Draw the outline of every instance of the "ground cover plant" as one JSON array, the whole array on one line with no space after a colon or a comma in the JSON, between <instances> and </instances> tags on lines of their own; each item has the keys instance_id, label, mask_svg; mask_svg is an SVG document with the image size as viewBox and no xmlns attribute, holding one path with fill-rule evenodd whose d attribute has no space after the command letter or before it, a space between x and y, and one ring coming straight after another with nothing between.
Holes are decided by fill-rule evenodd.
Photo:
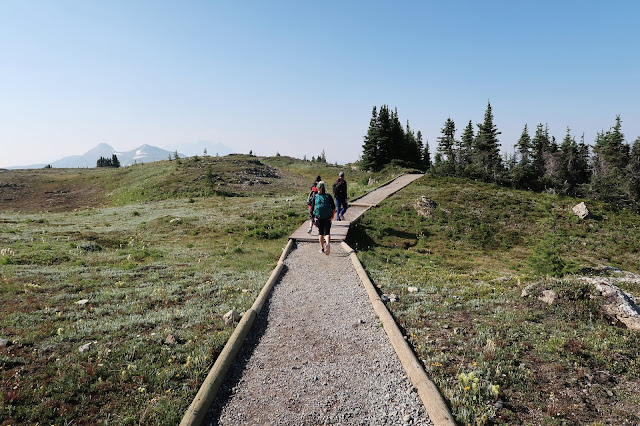
<instances>
[{"instance_id":1,"label":"ground cover plant","mask_svg":"<svg viewBox=\"0 0 640 426\"><path fill-rule=\"evenodd\" d=\"M640 338L638 332L612 326L600 309L601 296L580 276L609 273L601 267L608 266L637 273L640 262L640 218L636 213L587 200L594 214L589 220L578 219L570 209L581 200L509 189L462 179L424 177L367 213L348 238L380 292L398 294L399 302L387 303L427 371L443 394L459 424L638 424L640 420ZM431 218L418 215L413 205L423 195L439 204ZM530 292L553 289L558 298L550 305L534 297L521 297L524 289ZM622 289L638 298L640 291L637 283L620 283ZM409 292L407 287L417 287L418 292Z\"/></svg>"},{"instance_id":2,"label":"ground cover plant","mask_svg":"<svg viewBox=\"0 0 640 426\"><path fill-rule=\"evenodd\" d=\"M0 189L3 201L0 213L0 358L0 424L177 424L234 328L222 322L222 315L231 309L242 312L252 304L278 260L290 234L307 219L306 194L315 175L337 176L341 168L282 157L267 158L242 155L199 157L137 165L119 169L60 169L0 171ZM350 194L361 194L373 188L368 178L381 184L395 172L391 170L379 175L352 171Z\"/></svg>"}]
</instances>

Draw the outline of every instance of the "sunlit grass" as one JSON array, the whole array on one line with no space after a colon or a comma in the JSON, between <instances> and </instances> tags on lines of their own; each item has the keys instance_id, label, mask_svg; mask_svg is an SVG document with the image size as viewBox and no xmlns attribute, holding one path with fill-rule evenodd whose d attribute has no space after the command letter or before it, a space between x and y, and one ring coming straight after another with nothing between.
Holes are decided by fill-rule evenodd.
<instances>
[{"instance_id":1,"label":"sunlit grass","mask_svg":"<svg viewBox=\"0 0 640 426\"><path fill-rule=\"evenodd\" d=\"M360 259L382 292L398 294L400 301L388 305L426 369L447 400L457 421L462 424L547 424L582 423L602 419L605 424L632 424L640 419L634 396L625 390L637 383L640 372L640 360L635 349L640 343L637 333L611 326L599 310L599 295L585 283L570 276L556 278L542 275L541 267L547 262L560 262L576 271L608 264L638 273L640 239L638 215L593 202L587 202L597 218L585 221L577 220L570 210L579 200L511 190L464 180L423 178L367 213L350 237ZM411 205L423 195L436 201L439 207L433 220L420 217ZM559 296L551 306L541 301L535 295L523 299L520 293L528 286L532 291L554 290ZM545 257L537 252L540 242L553 239L553 244ZM640 290L628 284L625 289L638 297ZM418 292L408 292L409 286L418 288Z\"/></svg>"}]
</instances>

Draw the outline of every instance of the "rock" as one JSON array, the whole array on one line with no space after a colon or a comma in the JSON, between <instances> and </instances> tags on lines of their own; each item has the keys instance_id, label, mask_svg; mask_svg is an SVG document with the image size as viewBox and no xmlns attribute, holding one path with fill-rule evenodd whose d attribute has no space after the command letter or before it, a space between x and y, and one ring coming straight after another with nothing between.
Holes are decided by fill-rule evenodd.
<instances>
[{"instance_id":1,"label":"rock","mask_svg":"<svg viewBox=\"0 0 640 426\"><path fill-rule=\"evenodd\" d=\"M80 305L81 306L86 304L90 300L86 299L82 299L74 303L77 305Z\"/></svg>"},{"instance_id":2,"label":"rock","mask_svg":"<svg viewBox=\"0 0 640 426\"><path fill-rule=\"evenodd\" d=\"M170 344L176 344L177 342L176 338L172 335L170 334L166 337L165 341L165 345L166 344L172 345Z\"/></svg>"},{"instance_id":3,"label":"rock","mask_svg":"<svg viewBox=\"0 0 640 426\"><path fill-rule=\"evenodd\" d=\"M532 290L534 286L532 285L527 285L521 292L521 297L527 297L531 295Z\"/></svg>"},{"instance_id":4,"label":"rock","mask_svg":"<svg viewBox=\"0 0 640 426\"><path fill-rule=\"evenodd\" d=\"M10 341L9 340L4 338L0 338L0 348L9 346Z\"/></svg>"},{"instance_id":5,"label":"rock","mask_svg":"<svg viewBox=\"0 0 640 426\"><path fill-rule=\"evenodd\" d=\"M412 419L411 415L407 415L409 414L403 416L403 422L407 423L411 421Z\"/></svg>"},{"instance_id":6,"label":"rock","mask_svg":"<svg viewBox=\"0 0 640 426\"><path fill-rule=\"evenodd\" d=\"M497 409L502 409L504 405L503 401L499 400L494 403L494 407Z\"/></svg>"},{"instance_id":7,"label":"rock","mask_svg":"<svg viewBox=\"0 0 640 426\"><path fill-rule=\"evenodd\" d=\"M573 207L572 209L573 213L582 219L584 219L588 218L591 214L590 210L588 208L584 202L581 202Z\"/></svg>"},{"instance_id":8,"label":"rock","mask_svg":"<svg viewBox=\"0 0 640 426\"><path fill-rule=\"evenodd\" d=\"M614 324L622 325L627 328L633 330L640 331L640 308L636 305L631 297L617 286L609 282L602 277L599 282L594 282L595 287L605 299L605 303L601 308L605 315L611 319Z\"/></svg>"},{"instance_id":9,"label":"rock","mask_svg":"<svg viewBox=\"0 0 640 426\"><path fill-rule=\"evenodd\" d=\"M550 305L554 302L557 297L557 295L555 291L551 290L545 290L541 293L543 294L538 299Z\"/></svg>"},{"instance_id":10,"label":"rock","mask_svg":"<svg viewBox=\"0 0 640 426\"><path fill-rule=\"evenodd\" d=\"M397 302L399 299L397 295L395 294L390 294L389 297L389 301L392 302Z\"/></svg>"},{"instance_id":11,"label":"rock","mask_svg":"<svg viewBox=\"0 0 640 426\"><path fill-rule=\"evenodd\" d=\"M91 342L88 343L83 345L78 348L79 352L84 352L89 350L92 344Z\"/></svg>"},{"instance_id":12,"label":"rock","mask_svg":"<svg viewBox=\"0 0 640 426\"><path fill-rule=\"evenodd\" d=\"M234 323L236 323L240 320L240 316L238 312L234 310L227 312L223 317L224 322L226 325L230 325Z\"/></svg>"},{"instance_id":13,"label":"rock","mask_svg":"<svg viewBox=\"0 0 640 426\"><path fill-rule=\"evenodd\" d=\"M407 291L411 293L416 292L417 292L420 290L416 287L409 287L408 286Z\"/></svg>"},{"instance_id":14,"label":"rock","mask_svg":"<svg viewBox=\"0 0 640 426\"><path fill-rule=\"evenodd\" d=\"M435 212L437 207L437 203L425 196L422 196L420 200L416 201L414 207L419 214L425 217L430 218L434 217Z\"/></svg>"},{"instance_id":15,"label":"rock","mask_svg":"<svg viewBox=\"0 0 640 426\"><path fill-rule=\"evenodd\" d=\"M367 184L369 186L371 186L375 184L375 180L374 182L373 178L370 177Z\"/></svg>"}]
</instances>

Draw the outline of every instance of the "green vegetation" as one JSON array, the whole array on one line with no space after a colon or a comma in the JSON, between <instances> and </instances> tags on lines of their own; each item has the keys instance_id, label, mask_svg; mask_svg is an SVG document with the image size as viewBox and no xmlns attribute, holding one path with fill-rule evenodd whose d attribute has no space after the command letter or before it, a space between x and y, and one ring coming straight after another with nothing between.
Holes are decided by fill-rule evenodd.
<instances>
[{"instance_id":1,"label":"green vegetation","mask_svg":"<svg viewBox=\"0 0 640 426\"><path fill-rule=\"evenodd\" d=\"M607 131L598 132L592 148L584 142L584 136L579 144L568 127L561 144L549 133L548 126L539 123L532 138L526 123L518 141L513 141L516 151L502 159L500 153L499 131L494 122L492 107L488 102L482 123L477 124L477 134L471 121L464 129L460 140L456 138L456 125L451 117L447 118L441 132L432 164L428 141L423 145L421 131L414 134L408 123L405 130L400 123L397 110L391 111L387 105L382 105L379 110L374 106L367 133L364 137L361 165L364 170L379 170L390 163L418 168L436 176L464 177L521 189L540 191L552 191L559 194L586 197L633 209L640 212L640 136L632 144L628 144L622 131L622 119L617 115L615 124Z\"/></svg>"},{"instance_id":2,"label":"green vegetation","mask_svg":"<svg viewBox=\"0 0 640 426\"><path fill-rule=\"evenodd\" d=\"M401 301L388 305L426 369L447 400L457 421L462 424L588 424L596 420L609 424L636 424L640 419L637 382L640 377L640 337L637 332L611 326L599 309L601 297L577 275L564 275L569 272L592 274L598 267L611 266L637 273L640 262L640 228L637 214L602 203L587 201L595 216L586 220L579 220L570 210L579 200L552 195L513 190L495 185L454 178L425 178L419 180L367 214L351 233L349 242L382 292L399 294ZM412 204L425 195L439 204L432 219L418 215ZM559 297L550 306L536 297L546 289L553 289ZM640 293L637 285L620 283L621 287L637 297ZM533 296L521 297L525 287ZM418 287L419 292L408 292L408 286Z\"/></svg>"},{"instance_id":3,"label":"green vegetation","mask_svg":"<svg viewBox=\"0 0 640 426\"><path fill-rule=\"evenodd\" d=\"M181 159L120 168L3 172L0 190L5 201L0 219L0 296L4 302L0 308L0 338L9 339L8 346L0 348L1 424L66 423L177 424L232 331L220 318L232 307L242 312L253 303L284 247L288 236L308 217L305 203L308 187L319 173L328 183L345 170L351 200L408 169L387 166L376 173L280 156L267 158L235 155ZM598 308L602 299L579 276L597 273L604 264L637 273L640 262L640 230L638 214L600 202L587 201L594 217L580 221L570 210L580 200L549 194L539 194L458 178L424 177L369 212L350 233L350 242L381 291L400 295L400 301L388 305L423 364L440 389L460 424L626 424L638 423L640 366L638 333L611 326ZM412 205L424 195L439 203L431 219L418 215ZM537 298L544 290L553 290L558 296L550 306ZM639 297L637 284L621 283L621 289Z\"/></svg>"},{"instance_id":4,"label":"green vegetation","mask_svg":"<svg viewBox=\"0 0 640 426\"><path fill-rule=\"evenodd\" d=\"M5 422L63 424L78 418L92 424L101 421L122 424L177 424L233 329L222 322L221 316L230 309L245 310L252 304L279 256L289 234L305 219L304 210L293 205L283 196L250 196L229 200L218 195L191 203L183 199L161 201L77 212L41 214L1 214L0 246L12 249L1 258L0 292L5 302L0 309L0 336L12 342L0 354L0 375L3 385L1 419ZM89 345L88 350L81 352L82 345Z\"/></svg>"},{"instance_id":5,"label":"green vegetation","mask_svg":"<svg viewBox=\"0 0 640 426\"><path fill-rule=\"evenodd\" d=\"M157 162L123 168L20 170L2 173L3 199L14 197L0 211L0 298L0 338L10 341L0 349L0 424L66 424L82 419L84 423L147 424L177 424L234 328L223 324L222 315L233 308L241 312L251 306L276 263L289 235L307 219L306 194L317 173L329 181L345 169L352 197L371 189L369 178L381 184L399 170L377 175L284 157L262 158L240 155L206 157Z\"/></svg>"}]
</instances>

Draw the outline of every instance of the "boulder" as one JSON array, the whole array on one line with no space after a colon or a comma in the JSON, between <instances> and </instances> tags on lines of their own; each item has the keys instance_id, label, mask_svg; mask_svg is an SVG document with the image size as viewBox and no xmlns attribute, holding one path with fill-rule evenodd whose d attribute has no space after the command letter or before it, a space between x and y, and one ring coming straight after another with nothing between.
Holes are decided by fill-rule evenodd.
<instances>
[{"instance_id":1,"label":"boulder","mask_svg":"<svg viewBox=\"0 0 640 426\"><path fill-rule=\"evenodd\" d=\"M584 202L581 202L573 207L572 209L573 213L582 219L584 219L588 218L591 214L590 210L588 208Z\"/></svg>"},{"instance_id":2,"label":"boulder","mask_svg":"<svg viewBox=\"0 0 640 426\"><path fill-rule=\"evenodd\" d=\"M231 324L239 322L240 318L240 316L238 312L234 310L232 310L228 312L223 316L224 323L227 325L231 325Z\"/></svg>"},{"instance_id":3,"label":"boulder","mask_svg":"<svg viewBox=\"0 0 640 426\"><path fill-rule=\"evenodd\" d=\"M425 217L430 218L434 217L435 212L437 207L437 203L425 196L422 196L421 199L416 201L414 207L419 214Z\"/></svg>"},{"instance_id":4,"label":"boulder","mask_svg":"<svg viewBox=\"0 0 640 426\"><path fill-rule=\"evenodd\" d=\"M547 289L549 290L543 290L542 294L538 299L550 305L553 304L557 296L556 292L553 290Z\"/></svg>"},{"instance_id":5,"label":"boulder","mask_svg":"<svg viewBox=\"0 0 640 426\"><path fill-rule=\"evenodd\" d=\"M594 283L595 288L605 297L606 303L601 306L603 312L614 324L619 325L631 330L640 331L640 310L631 296L623 291L617 286L604 280L599 282Z\"/></svg>"}]
</instances>

